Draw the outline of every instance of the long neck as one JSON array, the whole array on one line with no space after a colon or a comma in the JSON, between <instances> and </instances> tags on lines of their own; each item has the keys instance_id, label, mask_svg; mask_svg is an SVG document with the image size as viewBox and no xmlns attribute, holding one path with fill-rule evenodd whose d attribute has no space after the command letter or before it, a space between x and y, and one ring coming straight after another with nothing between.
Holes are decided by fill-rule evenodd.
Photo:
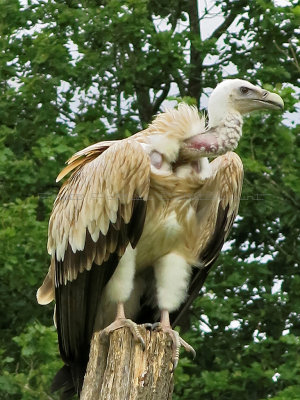
<instances>
[{"instance_id":1,"label":"long neck","mask_svg":"<svg viewBox=\"0 0 300 400\"><path fill-rule=\"evenodd\" d=\"M226 151L231 151L236 148L240 139L242 135L242 129L243 121L242 117L240 113L235 111L228 113L218 126L215 127L216 133L220 147L219 148L219 153L222 147L225 154Z\"/></svg>"},{"instance_id":2,"label":"long neck","mask_svg":"<svg viewBox=\"0 0 300 400\"><path fill-rule=\"evenodd\" d=\"M242 133L242 125L243 121L240 113L236 112L232 112L227 114L220 124L209 128L206 132L192 137L187 143L187 148L183 152L187 151L187 157L191 158L194 156L195 158L204 157L216 156L224 154L228 151L233 151L237 146ZM194 149L198 151L189 151Z\"/></svg>"},{"instance_id":3,"label":"long neck","mask_svg":"<svg viewBox=\"0 0 300 400\"><path fill-rule=\"evenodd\" d=\"M213 104L209 103L208 108L209 128L214 128L220 126L222 123L227 117L229 115L233 112L232 109L229 104L225 103L225 101L221 108L220 106L215 106L214 101Z\"/></svg>"}]
</instances>

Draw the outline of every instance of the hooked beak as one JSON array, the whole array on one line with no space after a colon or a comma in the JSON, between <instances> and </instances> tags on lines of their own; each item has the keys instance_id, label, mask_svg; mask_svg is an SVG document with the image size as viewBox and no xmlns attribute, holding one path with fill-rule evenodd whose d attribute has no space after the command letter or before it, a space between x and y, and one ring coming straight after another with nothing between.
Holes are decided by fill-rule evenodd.
<instances>
[{"instance_id":1,"label":"hooked beak","mask_svg":"<svg viewBox=\"0 0 300 400\"><path fill-rule=\"evenodd\" d=\"M261 96L257 98L252 99L252 100L256 105L255 109L268 109L283 110L284 106L284 103L282 99L278 94L269 92L267 91L263 91Z\"/></svg>"},{"instance_id":2,"label":"hooked beak","mask_svg":"<svg viewBox=\"0 0 300 400\"><path fill-rule=\"evenodd\" d=\"M249 112L260 110L282 110L284 107L284 103L282 99L278 94L267 91L257 87L255 91L254 88L247 96L239 97L235 99L235 107L241 114L245 114Z\"/></svg>"}]
</instances>

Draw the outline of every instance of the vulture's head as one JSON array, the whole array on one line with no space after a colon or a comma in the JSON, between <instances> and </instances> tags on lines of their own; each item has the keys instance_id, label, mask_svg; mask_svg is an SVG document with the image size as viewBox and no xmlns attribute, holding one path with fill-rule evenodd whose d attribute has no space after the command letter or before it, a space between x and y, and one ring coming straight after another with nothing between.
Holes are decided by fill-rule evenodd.
<instances>
[{"instance_id":1,"label":"vulture's head","mask_svg":"<svg viewBox=\"0 0 300 400\"><path fill-rule=\"evenodd\" d=\"M283 101L279 95L270 92L241 79L229 79L220 83L213 91L209 99L208 106L209 125L212 127L218 125L229 112L238 112L242 114L257 110L270 109L283 109L284 105Z\"/></svg>"},{"instance_id":2,"label":"vulture's head","mask_svg":"<svg viewBox=\"0 0 300 400\"><path fill-rule=\"evenodd\" d=\"M222 82L214 89L209 99L208 107L209 127L205 128L205 118L199 116L198 109L183 103L176 109L168 110L164 113L158 115L146 132L149 138L148 152L155 155L160 154L158 160L165 159L167 165L178 162L178 160L194 160L204 157L216 156L234 150L237 146L242 133L242 115L255 110L270 109L283 109L284 103L280 96L240 79L230 79ZM153 160L154 165L161 165L161 161Z\"/></svg>"}]
</instances>

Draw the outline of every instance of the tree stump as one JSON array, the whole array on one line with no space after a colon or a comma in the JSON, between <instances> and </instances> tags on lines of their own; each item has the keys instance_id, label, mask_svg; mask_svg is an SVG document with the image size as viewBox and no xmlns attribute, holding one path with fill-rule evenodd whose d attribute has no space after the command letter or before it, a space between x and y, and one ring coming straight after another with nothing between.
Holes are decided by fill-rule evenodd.
<instances>
[{"instance_id":1,"label":"tree stump","mask_svg":"<svg viewBox=\"0 0 300 400\"><path fill-rule=\"evenodd\" d=\"M152 332L141 327L140 330L146 346L145 352L140 344L135 341L129 329L125 328L118 329L111 334L107 342L102 338L100 341L100 333L96 332L93 336L91 344L90 357L80 399L83 400L172 400L173 384L172 341L168 335L162 332L153 331Z\"/></svg>"}]
</instances>

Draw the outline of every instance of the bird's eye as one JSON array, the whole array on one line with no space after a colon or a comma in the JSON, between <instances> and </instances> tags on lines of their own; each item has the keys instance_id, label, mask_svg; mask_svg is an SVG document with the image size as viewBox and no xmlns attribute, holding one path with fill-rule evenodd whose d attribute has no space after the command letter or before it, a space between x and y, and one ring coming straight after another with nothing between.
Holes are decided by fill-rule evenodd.
<instances>
[{"instance_id":1,"label":"bird's eye","mask_svg":"<svg viewBox=\"0 0 300 400\"><path fill-rule=\"evenodd\" d=\"M245 95L246 94L250 91L249 90L247 87L241 87L240 90L241 93Z\"/></svg>"}]
</instances>

